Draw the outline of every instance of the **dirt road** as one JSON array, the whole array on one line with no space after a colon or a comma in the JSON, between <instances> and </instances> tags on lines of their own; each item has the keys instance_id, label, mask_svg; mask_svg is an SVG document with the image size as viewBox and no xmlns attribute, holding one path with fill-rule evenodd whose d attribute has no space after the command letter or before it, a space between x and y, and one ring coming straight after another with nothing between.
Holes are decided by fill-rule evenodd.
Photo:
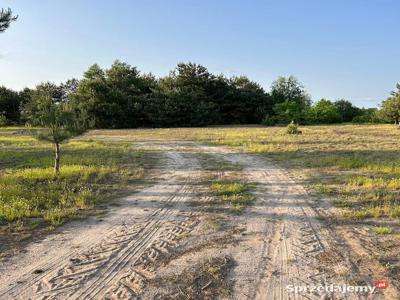
<instances>
[{"instance_id":1,"label":"dirt road","mask_svg":"<svg viewBox=\"0 0 400 300\"><path fill-rule=\"evenodd\" d=\"M106 216L68 224L43 241L30 245L25 251L0 265L0 299L182 299L214 297L236 299L389 299L395 291L389 291L384 295L377 293L306 292L294 293L290 287L311 287L329 284L367 285L362 275L346 253L347 249L340 239L319 220L318 210L313 208L306 190L296 183L287 172L266 159L243 153L235 153L225 148L200 145L192 143L152 143L141 143L135 146L162 152L165 157L152 185L117 202ZM239 215L231 213L213 199L209 192L210 180L226 180L239 179L255 184L253 192L258 201ZM206 167L216 162L222 162L238 167L229 171Z\"/></svg>"}]
</instances>

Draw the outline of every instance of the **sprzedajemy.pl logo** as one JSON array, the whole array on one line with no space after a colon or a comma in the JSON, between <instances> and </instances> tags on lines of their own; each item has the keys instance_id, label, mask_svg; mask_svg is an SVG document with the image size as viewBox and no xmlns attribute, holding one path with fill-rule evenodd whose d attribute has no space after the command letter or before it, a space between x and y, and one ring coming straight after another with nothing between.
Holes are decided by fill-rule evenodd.
<instances>
[{"instance_id":1,"label":"sprzedajemy.pl logo","mask_svg":"<svg viewBox=\"0 0 400 300\"><path fill-rule=\"evenodd\" d=\"M345 284L340 285L338 284L329 284L317 286L299 285L301 286L295 285L287 285L286 288L289 293L294 293L298 294L303 293L340 293L344 294L349 293L366 293L373 294L378 289L384 289L388 287L388 282L383 280L377 281L372 285L362 285L358 286Z\"/></svg>"}]
</instances>

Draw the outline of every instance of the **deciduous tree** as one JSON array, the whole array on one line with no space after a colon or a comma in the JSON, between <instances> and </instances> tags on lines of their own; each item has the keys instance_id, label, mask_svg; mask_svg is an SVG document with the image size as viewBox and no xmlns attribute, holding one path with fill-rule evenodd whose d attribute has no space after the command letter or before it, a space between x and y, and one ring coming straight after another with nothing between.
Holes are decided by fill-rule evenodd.
<instances>
[{"instance_id":1,"label":"deciduous tree","mask_svg":"<svg viewBox=\"0 0 400 300\"><path fill-rule=\"evenodd\" d=\"M400 126L400 85L399 83L396 85L397 91L393 91L391 97L388 98L381 103L381 111L383 115L396 124Z\"/></svg>"},{"instance_id":2,"label":"deciduous tree","mask_svg":"<svg viewBox=\"0 0 400 300\"><path fill-rule=\"evenodd\" d=\"M359 107L354 106L350 101L343 99L334 102L334 104L342 118L343 122L351 122L356 116L360 115L361 111Z\"/></svg>"},{"instance_id":3,"label":"deciduous tree","mask_svg":"<svg viewBox=\"0 0 400 300\"><path fill-rule=\"evenodd\" d=\"M274 111L276 115L275 119L276 119L278 123L288 123L292 121L292 120L298 123L304 122L305 113L306 109L310 106L311 102L310 96L308 94L305 90L302 84L293 76L289 76L288 78L284 77L280 77L275 81L273 83L271 87L271 94L274 104Z\"/></svg>"},{"instance_id":4,"label":"deciduous tree","mask_svg":"<svg viewBox=\"0 0 400 300\"><path fill-rule=\"evenodd\" d=\"M338 123L342 121L341 115L340 114L336 106L330 101L325 99L321 99L313 105L310 108L307 113L307 120L311 123L320 123L324 124L333 123Z\"/></svg>"}]
</instances>

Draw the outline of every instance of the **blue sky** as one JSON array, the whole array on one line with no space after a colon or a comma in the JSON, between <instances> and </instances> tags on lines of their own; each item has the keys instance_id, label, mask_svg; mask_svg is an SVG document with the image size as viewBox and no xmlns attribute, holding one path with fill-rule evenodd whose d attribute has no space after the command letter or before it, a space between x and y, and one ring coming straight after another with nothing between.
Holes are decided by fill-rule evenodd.
<instances>
[{"instance_id":1,"label":"blue sky","mask_svg":"<svg viewBox=\"0 0 400 300\"><path fill-rule=\"evenodd\" d=\"M0 36L0 84L17 90L46 80L60 82L73 77L79 77L93 62L107 68L116 58L126 61L145 72L151 72L158 76L166 75L177 63L190 61L203 64L212 72L233 75L245 74L268 90L273 80L280 75L294 75L302 82L315 101L323 97L330 99L346 98L360 106L373 107L386 98L400 80L400 42L398 30L400 26L400 0L337 0L333 1L309 0L288 1L204 0L200 1L150 0L144 1L62 0L0 0L0 7L11 7L19 16L19 20Z\"/></svg>"}]
</instances>

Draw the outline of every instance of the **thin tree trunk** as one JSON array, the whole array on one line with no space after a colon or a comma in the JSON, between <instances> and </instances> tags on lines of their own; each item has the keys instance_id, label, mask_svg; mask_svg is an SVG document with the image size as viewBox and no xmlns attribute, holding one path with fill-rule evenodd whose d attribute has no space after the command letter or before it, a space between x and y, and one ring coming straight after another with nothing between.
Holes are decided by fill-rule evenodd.
<instances>
[{"instance_id":1,"label":"thin tree trunk","mask_svg":"<svg viewBox=\"0 0 400 300\"><path fill-rule=\"evenodd\" d=\"M59 143L55 143L55 158L54 169L55 175L57 178L60 172L60 148Z\"/></svg>"}]
</instances>

